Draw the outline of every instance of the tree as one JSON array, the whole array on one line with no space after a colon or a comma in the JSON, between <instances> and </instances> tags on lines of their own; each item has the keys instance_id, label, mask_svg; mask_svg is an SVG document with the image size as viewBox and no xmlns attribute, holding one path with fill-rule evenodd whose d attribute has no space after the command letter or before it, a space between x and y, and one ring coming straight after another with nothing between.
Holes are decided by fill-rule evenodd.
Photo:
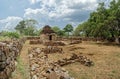
<instances>
[{"instance_id":1,"label":"tree","mask_svg":"<svg viewBox=\"0 0 120 79\"><path fill-rule=\"evenodd\" d=\"M30 27L26 27L24 31L25 36L26 35L30 35L31 36L35 35L34 32L35 32L35 28L32 26L28 26Z\"/></svg>"},{"instance_id":2,"label":"tree","mask_svg":"<svg viewBox=\"0 0 120 79\"><path fill-rule=\"evenodd\" d=\"M58 26L54 26L53 28L52 26L52 31L53 29L54 33L55 31L58 36L58 32L60 31L60 28Z\"/></svg>"},{"instance_id":3,"label":"tree","mask_svg":"<svg viewBox=\"0 0 120 79\"><path fill-rule=\"evenodd\" d=\"M120 0L116 1L117 0L113 0L112 2L111 0L110 7L108 10L109 14L108 21L107 25L108 23L107 27L108 26L112 37L115 38L116 43L120 43L119 37L120 35L120 17L119 19L120 15Z\"/></svg>"},{"instance_id":4,"label":"tree","mask_svg":"<svg viewBox=\"0 0 120 79\"><path fill-rule=\"evenodd\" d=\"M36 35L34 33L37 22L36 20L30 19L26 19L28 20L23 20L19 22L15 28L18 32L19 31L20 34L27 35Z\"/></svg>"},{"instance_id":5,"label":"tree","mask_svg":"<svg viewBox=\"0 0 120 79\"><path fill-rule=\"evenodd\" d=\"M91 32L90 37L91 35L95 37L99 37L104 38L105 37L104 32L105 30L106 32L106 26L104 25L104 21L107 20L108 15L107 10L105 7L104 3L99 3L99 5L96 12L91 13L90 18L89 17L88 21L90 25L89 27L91 28L89 30L91 31L90 34Z\"/></svg>"},{"instance_id":6,"label":"tree","mask_svg":"<svg viewBox=\"0 0 120 79\"><path fill-rule=\"evenodd\" d=\"M19 22L15 28L18 32L19 31L20 34L23 34L26 27L26 25L25 20L23 20Z\"/></svg>"},{"instance_id":7,"label":"tree","mask_svg":"<svg viewBox=\"0 0 120 79\"><path fill-rule=\"evenodd\" d=\"M99 3L99 5L96 11L92 12L90 15L89 19L85 22L79 25L78 26L75 31L76 31L77 35L81 32L84 34L85 34L86 37L99 37L103 39L112 39L114 42L116 38L118 44L118 42L120 42L119 38L120 34L120 17L119 19L120 15L120 0L112 0L110 3L109 7L107 9L104 4L105 3Z\"/></svg>"},{"instance_id":8,"label":"tree","mask_svg":"<svg viewBox=\"0 0 120 79\"><path fill-rule=\"evenodd\" d=\"M69 32L72 32L73 30L73 26L71 24L67 24L64 28L63 30L66 32L68 32L68 38L69 36Z\"/></svg>"},{"instance_id":9,"label":"tree","mask_svg":"<svg viewBox=\"0 0 120 79\"><path fill-rule=\"evenodd\" d=\"M42 29L37 29L39 30L36 29L34 33L37 37L38 36L41 34Z\"/></svg>"},{"instance_id":10,"label":"tree","mask_svg":"<svg viewBox=\"0 0 120 79\"><path fill-rule=\"evenodd\" d=\"M64 36L65 34L66 33L62 30L59 30L57 33L58 36Z\"/></svg>"}]
</instances>

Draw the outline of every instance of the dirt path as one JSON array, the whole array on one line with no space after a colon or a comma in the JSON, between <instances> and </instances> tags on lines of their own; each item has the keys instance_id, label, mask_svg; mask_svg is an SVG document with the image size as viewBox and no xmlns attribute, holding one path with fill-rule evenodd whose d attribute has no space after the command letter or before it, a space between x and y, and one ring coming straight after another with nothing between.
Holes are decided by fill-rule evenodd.
<instances>
[{"instance_id":1,"label":"dirt path","mask_svg":"<svg viewBox=\"0 0 120 79\"><path fill-rule=\"evenodd\" d=\"M24 45L23 44L23 48L22 48L20 57L18 57L17 67L14 73L13 74L11 79L30 79L29 73L30 75L29 70L29 62L28 53L28 49L32 47L43 47L43 45L31 45L30 46L29 41L26 41Z\"/></svg>"},{"instance_id":2,"label":"dirt path","mask_svg":"<svg viewBox=\"0 0 120 79\"><path fill-rule=\"evenodd\" d=\"M20 57L18 57L17 67L15 71L12 76L12 79L29 79L29 64L28 55L28 51L29 45L27 40L26 42L23 46L23 48L22 48Z\"/></svg>"}]
</instances>

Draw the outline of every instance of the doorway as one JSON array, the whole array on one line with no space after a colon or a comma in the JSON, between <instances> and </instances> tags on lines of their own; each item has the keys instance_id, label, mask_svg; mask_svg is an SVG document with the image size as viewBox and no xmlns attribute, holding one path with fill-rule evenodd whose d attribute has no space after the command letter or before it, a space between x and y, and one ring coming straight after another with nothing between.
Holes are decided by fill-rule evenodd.
<instances>
[{"instance_id":1,"label":"doorway","mask_svg":"<svg viewBox=\"0 0 120 79\"><path fill-rule=\"evenodd\" d=\"M49 35L49 40L52 40L52 35Z\"/></svg>"}]
</instances>

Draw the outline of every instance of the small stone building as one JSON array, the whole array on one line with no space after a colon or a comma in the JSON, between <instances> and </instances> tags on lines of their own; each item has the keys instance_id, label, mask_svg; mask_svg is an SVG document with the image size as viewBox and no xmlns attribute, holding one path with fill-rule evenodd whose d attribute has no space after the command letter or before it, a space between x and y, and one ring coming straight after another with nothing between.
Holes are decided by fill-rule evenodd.
<instances>
[{"instance_id":1,"label":"small stone building","mask_svg":"<svg viewBox=\"0 0 120 79\"><path fill-rule=\"evenodd\" d=\"M40 38L45 42L46 41L55 41L57 36L55 32L53 31L49 25L45 25L47 26L44 26L42 31L41 32Z\"/></svg>"}]
</instances>

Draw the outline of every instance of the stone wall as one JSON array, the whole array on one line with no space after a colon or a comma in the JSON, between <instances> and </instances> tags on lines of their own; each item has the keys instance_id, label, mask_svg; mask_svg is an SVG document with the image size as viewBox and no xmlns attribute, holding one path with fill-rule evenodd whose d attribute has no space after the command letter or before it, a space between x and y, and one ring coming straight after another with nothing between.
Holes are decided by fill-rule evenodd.
<instances>
[{"instance_id":1,"label":"stone wall","mask_svg":"<svg viewBox=\"0 0 120 79\"><path fill-rule=\"evenodd\" d=\"M48 55L41 50L41 48L36 48L38 47L29 49L28 54L29 52L29 57L30 69L30 73L31 79L75 79L71 77L70 76L68 73L68 71L67 71L60 66L54 63L50 60L48 59Z\"/></svg>"},{"instance_id":2,"label":"stone wall","mask_svg":"<svg viewBox=\"0 0 120 79\"><path fill-rule=\"evenodd\" d=\"M17 59L17 58L20 54L20 52L25 41L25 38L21 38L23 39L15 40L15 39L11 41L1 41L0 44L0 79L9 79L12 73L15 69L15 63Z\"/></svg>"}]
</instances>

